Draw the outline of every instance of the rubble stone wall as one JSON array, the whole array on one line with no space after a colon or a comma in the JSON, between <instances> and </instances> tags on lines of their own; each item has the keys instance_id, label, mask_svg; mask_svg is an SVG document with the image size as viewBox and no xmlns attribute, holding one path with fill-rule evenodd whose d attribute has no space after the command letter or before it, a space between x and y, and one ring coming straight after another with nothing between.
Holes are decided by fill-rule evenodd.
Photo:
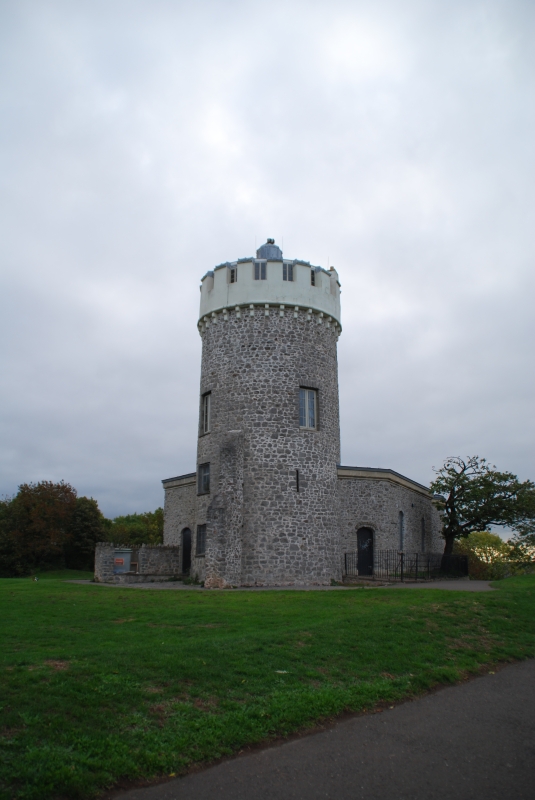
<instances>
[{"instance_id":1,"label":"rubble stone wall","mask_svg":"<svg viewBox=\"0 0 535 800\"><path fill-rule=\"evenodd\" d=\"M96 582L113 582L114 577L113 570L114 563L115 545L108 543L100 542L96 544L95 555L95 559L94 578Z\"/></svg>"},{"instance_id":2,"label":"rubble stone wall","mask_svg":"<svg viewBox=\"0 0 535 800\"><path fill-rule=\"evenodd\" d=\"M142 545L138 551L139 563L138 572L143 575L162 575L169 576L181 574L180 554L180 547L161 545Z\"/></svg>"},{"instance_id":3,"label":"rubble stone wall","mask_svg":"<svg viewBox=\"0 0 535 800\"><path fill-rule=\"evenodd\" d=\"M94 578L96 582L111 583L140 582L144 580L160 580L177 576L181 571L181 548L175 546L155 545L144 545L131 548L137 556L138 570L136 575L128 573L114 574L114 562L116 549L125 549L124 545L116 545L112 543L97 543L95 553L95 565Z\"/></svg>"},{"instance_id":4,"label":"rubble stone wall","mask_svg":"<svg viewBox=\"0 0 535 800\"><path fill-rule=\"evenodd\" d=\"M222 472L227 433L240 430L243 437L243 519L240 553L237 548L230 575L214 574L214 579L249 585L329 583L332 578L340 579L340 550L336 502L337 466L340 456L338 386L336 346L339 328L316 313L303 310L255 307L227 310L202 328L203 345L200 395L211 392L211 432L199 436L197 464L210 463L211 494L197 496L196 524L208 524L205 579L210 580L209 566L220 562L221 542L213 539L211 518L222 495L226 478ZM304 430L299 427L299 387L314 389L318 392L318 430ZM295 471L299 469L299 492Z\"/></svg>"},{"instance_id":5,"label":"rubble stone wall","mask_svg":"<svg viewBox=\"0 0 535 800\"><path fill-rule=\"evenodd\" d=\"M374 534L374 545L375 549L400 550L400 526L399 511L403 512L404 534L404 551L409 552L441 552L445 544L441 536L442 525L439 513L433 505L431 496L417 489L413 489L389 479L377 479L357 477L340 477L338 487L340 517L341 553L357 551L357 530L362 527L370 527ZM422 519L424 528L424 547L422 551Z\"/></svg>"}]
</instances>

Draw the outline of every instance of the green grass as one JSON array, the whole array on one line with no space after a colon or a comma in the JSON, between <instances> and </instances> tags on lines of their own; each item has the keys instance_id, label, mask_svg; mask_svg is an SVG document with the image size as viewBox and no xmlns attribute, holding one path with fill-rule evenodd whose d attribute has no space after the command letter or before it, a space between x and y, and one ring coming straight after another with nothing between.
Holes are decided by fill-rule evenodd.
<instances>
[{"instance_id":1,"label":"green grass","mask_svg":"<svg viewBox=\"0 0 535 800\"><path fill-rule=\"evenodd\" d=\"M434 686L454 682L499 662L535 656L535 576L527 576L501 581L497 592L481 594L432 590L402 590L360 589L326 592L149 591L63 583L64 573L47 573L36 582L29 579L0 580L0 670L2 695L0 699L0 796L6 798L88 798L120 781L183 773L194 762L206 762L238 751L245 746L302 729L346 711L369 710L416 695Z\"/></svg>"}]
</instances>

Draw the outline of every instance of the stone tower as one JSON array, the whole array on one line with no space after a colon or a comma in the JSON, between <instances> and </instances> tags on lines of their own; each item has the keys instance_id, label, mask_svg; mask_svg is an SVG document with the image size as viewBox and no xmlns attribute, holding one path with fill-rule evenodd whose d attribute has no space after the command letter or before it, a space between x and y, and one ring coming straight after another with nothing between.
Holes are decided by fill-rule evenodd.
<instances>
[{"instance_id":1,"label":"stone tower","mask_svg":"<svg viewBox=\"0 0 535 800\"><path fill-rule=\"evenodd\" d=\"M250 258L222 264L202 277L199 328L202 339L202 355L195 508L197 553L204 551L203 568L196 558L197 571L204 577L206 586L326 583L342 577L337 507L337 468L340 458L337 340L340 333L340 287L335 269L327 271L300 260L287 260L271 238Z\"/></svg>"}]
</instances>

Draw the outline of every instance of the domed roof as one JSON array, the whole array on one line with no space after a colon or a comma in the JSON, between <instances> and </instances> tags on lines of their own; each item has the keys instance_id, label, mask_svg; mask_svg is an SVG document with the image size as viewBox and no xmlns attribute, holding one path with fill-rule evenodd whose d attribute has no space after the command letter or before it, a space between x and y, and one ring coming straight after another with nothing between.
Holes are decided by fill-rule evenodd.
<instances>
[{"instance_id":1,"label":"domed roof","mask_svg":"<svg viewBox=\"0 0 535 800\"><path fill-rule=\"evenodd\" d=\"M273 260L282 260L283 256L282 251L277 245L275 245L274 239L268 238L266 243L257 250L256 255L258 259Z\"/></svg>"}]
</instances>

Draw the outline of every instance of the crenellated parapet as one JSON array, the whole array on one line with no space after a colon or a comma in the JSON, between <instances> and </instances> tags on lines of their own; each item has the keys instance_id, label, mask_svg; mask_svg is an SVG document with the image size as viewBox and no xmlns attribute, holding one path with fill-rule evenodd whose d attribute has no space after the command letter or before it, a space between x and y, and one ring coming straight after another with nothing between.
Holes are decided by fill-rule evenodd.
<instances>
[{"instance_id":1,"label":"crenellated parapet","mask_svg":"<svg viewBox=\"0 0 535 800\"><path fill-rule=\"evenodd\" d=\"M335 325L339 334L341 330L340 297L340 285L337 272L333 267L327 270L304 261L284 259L278 247L269 242L258 250L256 258L248 258L222 264L205 274L201 282L201 294L199 328L201 332L211 324L226 320L232 313L236 316L262 314L266 316L273 314L281 315L292 314L297 317L302 314L319 324Z\"/></svg>"}]
</instances>

